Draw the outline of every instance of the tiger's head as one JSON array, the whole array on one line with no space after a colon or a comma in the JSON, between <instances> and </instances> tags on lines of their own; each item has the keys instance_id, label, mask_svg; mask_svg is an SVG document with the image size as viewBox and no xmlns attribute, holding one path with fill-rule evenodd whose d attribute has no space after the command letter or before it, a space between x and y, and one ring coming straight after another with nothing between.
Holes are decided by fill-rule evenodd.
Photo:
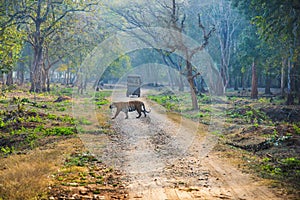
<instances>
[{"instance_id":1,"label":"tiger's head","mask_svg":"<svg viewBox=\"0 0 300 200\"><path fill-rule=\"evenodd\" d=\"M109 108L112 109L116 107L115 103L113 103L109 105Z\"/></svg>"}]
</instances>

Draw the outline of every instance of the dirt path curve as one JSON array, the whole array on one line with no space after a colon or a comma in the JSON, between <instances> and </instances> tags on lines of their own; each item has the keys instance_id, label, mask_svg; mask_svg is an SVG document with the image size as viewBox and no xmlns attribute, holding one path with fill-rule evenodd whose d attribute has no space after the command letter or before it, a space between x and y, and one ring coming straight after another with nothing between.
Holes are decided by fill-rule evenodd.
<instances>
[{"instance_id":1,"label":"dirt path curve","mask_svg":"<svg viewBox=\"0 0 300 200\"><path fill-rule=\"evenodd\" d=\"M252 200L281 199L274 194L272 190L258 182L249 175L241 172L233 167L212 150L216 142L216 138L208 133L207 127L183 118L177 115L167 113L160 106L147 103L146 107L151 106L152 110L150 114L145 118L135 119L136 113L129 113L129 119L124 119L126 114L122 113L113 121L113 126L117 133L104 141L99 135L89 139L94 145L97 140L101 141L101 151L98 151L101 158L107 164L124 171L127 175L124 179L128 183L129 193L129 199L169 200L184 199L225 199Z\"/></svg>"}]
</instances>

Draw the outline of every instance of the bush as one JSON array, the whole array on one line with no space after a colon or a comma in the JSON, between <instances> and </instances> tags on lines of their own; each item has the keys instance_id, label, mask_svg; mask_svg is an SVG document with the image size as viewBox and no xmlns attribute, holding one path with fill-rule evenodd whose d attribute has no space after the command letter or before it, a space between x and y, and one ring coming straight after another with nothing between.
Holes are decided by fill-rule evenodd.
<instances>
[{"instance_id":1,"label":"bush","mask_svg":"<svg viewBox=\"0 0 300 200\"><path fill-rule=\"evenodd\" d=\"M48 136L55 135L57 136L72 135L77 133L76 129L72 127L53 127L55 128L50 128L45 130L45 135Z\"/></svg>"}]
</instances>

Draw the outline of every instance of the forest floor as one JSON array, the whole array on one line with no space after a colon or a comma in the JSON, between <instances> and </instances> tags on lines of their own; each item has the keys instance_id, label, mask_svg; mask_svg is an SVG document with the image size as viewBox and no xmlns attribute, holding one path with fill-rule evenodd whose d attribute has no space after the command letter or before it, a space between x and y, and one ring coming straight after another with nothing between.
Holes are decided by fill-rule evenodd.
<instances>
[{"instance_id":1,"label":"forest floor","mask_svg":"<svg viewBox=\"0 0 300 200\"><path fill-rule=\"evenodd\" d=\"M189 110L174 111L164 102L175 102L178 106L178 100L171 95L162 94L168 98L159 103L151 98L141 98L151 110L147 117L135 118L135 112L129 114L128 120L122 112L115 120L108 119L114 114L108 108L108 99L113 101L126 100L121 93L113 93L112 98L107 95L96 97L93 101L79 98L53 104L58 95L48 96L39 96L40 100L38 104L25 103L26 110L33 118L21 120L20 132L12 134L7 131L13 126L17 130L17 123L9 123L3 114L13 116L20 112L11 112L20 109L15 103L6 104L19 94L10 92L1 102L2 110L10 110L10 112L2 113L1 150L4 157L0 158L1 166L0 199L81 199L248 199L299 199L299 159L300 136L299 132L300 110L299 106L288 106L244 99L214 100L209 103L200 105L200 114ZM79 117L77 125L77 134L65 134L74 123L67 116ZM27 136L25 127L45 133ZM20 100L34 98L20 93ZM78 114L70 112L73 101ZM28 145L20 141L24 138L32 142ZM56 127L55 132L51 131L49 127ZM61 133L57 127L64 127ZM26 116L18 114L18 118ZM14 109L8 109L12 104ZM36 114L32 114L33 108Z\"/></svg>"}]
</instances>

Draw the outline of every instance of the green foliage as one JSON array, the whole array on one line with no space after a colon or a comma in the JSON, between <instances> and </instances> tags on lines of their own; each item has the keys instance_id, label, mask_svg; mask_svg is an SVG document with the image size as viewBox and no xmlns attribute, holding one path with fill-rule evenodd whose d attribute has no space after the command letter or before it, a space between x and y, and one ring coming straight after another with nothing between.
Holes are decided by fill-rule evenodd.
<instances>
[{"instance_id":1,"label":"green foliage","mask_svg":"<svg viewBox=\"0 0 300 200\"><path fill-rule=\"evenodd\" d=\"M95 100L98 101L100 99L104 99L111 96L112 91L106 90L104 91L100 91L95 93Z\"/></svg>"},{"instance_id":2,"label":"green foliage","mask_svg":"<svg viewBox=\"0 0 300 200\"><path fill-rule=\"evenodd\" d=\"M169 111L181 111L185 108L182 107L183 101L183 99L179 99L176 95L151 95L147 97L149 98L149 99L154 101L163 106Z\"/></svg>"},{"instance_id":3,"label":"green foliage","mask_svg":"<svg viewBox=\"0 0 300 200\"><path fill-rule=\"evenodd\" d=\"M4 31L0 26L0 72L7 72L11 71L16 62L18 61L19 57L23 44L23 40L25 35L23 31L17 30L17 26L12 26L4 29Z\"/></svg>"},{"instance_id":4,"label":"green foliage","mask_svg":"<svg viewBox=\"0 0 300 200\"><path fill-rule=\"evenodd\" d=\"M61 88L59 92L60 97L61 96L66 96L64 95L68 96L72 96L73 90L73 88L69 88L63 87L65 88Z\"/></svg>"},{"instance_id":5,"label":"green foliage","mask_svg":"<svg viewBox=\"0 0 300 200\"><path fill-rule=\"evenodd\" d=\"M300 135L300 129L297 124L293 124L293 127L296 134Z\"/></svg>"},{"instance_id":6,"label":"green foliage","mask_svg":"<svg viewBox=\"0 0 300 200\"><path fill-rule=\"evenodd\" d=\"M101 92L97 92L96 91L95 96L96 106L97 104L98 108L101 108L101 106L109 104L111 102L106 98L109 97L111 95L111 91L99 91Z\"/></svg>"},{"instance_id":7,"label":"green foliage","mask_svg":"<svg viewBox=\"0 0 300 200\"><path fill-rule=\"evenodd\" d=\"M43 121L43 119L38 115L36 116L29 116L26 121L29 122L35 122L42 123Z\"/></svg>"},{"instance_id":8,"label":"green foliage","mask_svg":"<svg viewBox=\"0 0 300 200\"><path fill-rule=\"evenodd\" d=\"M78 118L78 123L81 125L90 125L93 123L88 120L84 118L80 118L79 120Z\"/></svg>"},{"instance_id":9,"label":"green foliage","mask_svg":"<svg viewBox=\"0 0 300 200\"><path fill-rule=\"evenodd\" d=\"M54 114L48 114L47 117L49 120L57 120L58 118L59 117Z\"/></svg>"},{"instance_id":10,"label":"green foliage","mask_svg":"<svg viewBox=\"0 0 300 200\"><path fill-rule=\"evenodd\" d=\"M257 127L258 129L259 125L258 123L254 123L253 125L256 129Z\"/></svg>"},{"instance_id":11,"label":"green foliage","mask_svg":"<svg viewBox=\"0 0 300 200\"><path fill-rule=\"evenodd\" d=\"M282 159L281 161L283 165L290 169L293 168L295 168L300 169L300 160L297 158L293 157L289 157L289 158Z\"/></svg>"},{"instance_id":12,"label":"green foliage","mask_svg":"<svg viewBox=\"0 0 300 200\"><path fill-rule=\"evenodd\" d=\"M211 101L211 97L205 94L202 94L202 96L198 98L199 101L204 104L210 104L212 100Z\"/></svg>"},{"instance_id":13,"label":"green foliage","mask_svg":"<svg viewBox=\"0 0 300 200\"><path fill-rule=\"evenodd\" d=\"M240 107L237 107L230 109L226 111L228 117L229 116L231 118L237 118L243 120L248 123L253 123L258 125L259 124L263 122L268 120L268 118L266 114L258 109L256 109L250 106L244 106Z\"/></svg>"},{"instance_id":14,"label":"green foliage","mask_svg":"<svg viewBox=\"0 0 300 200\"><path fill-rule=\"evenodd\" d=\"M26 102L30 102L29 99L24 98L22 99L18 98L14 98L13 100L6 103L18 105L14 110L0 110L0 118L1 138L5 138L5 142L2 149L0 153L5 154L11 154L12 152L19 151L24 149L29 148L33 149L39 145L39 141L43 140L47 140L47 136L63 136L76 134L77 132L75 127L70 127L70 125L75 125L75 120L68 115L58 116L54 114L45 114L40 112L39 108L31 109L31 105L24 103ZM50 127L47 127L48 123L52 123ZM59 124L59 127L54 126ZM28 106L30 109L27 109Z\"/></svg>"},{"instance_id":15,"label":"green foliage","mask_svg":"<svg viewBox=\"0 0 300 200\"><path fill-rule=\"evenodd\" d=\"M5 123L1 117L0 119L0 128L4 128L5 127Z\"/></svg>"},{"instance_id":16,"label":"green foliage","mask_svg":"<svg viewBox=\"0 0 300 200\"><path fill-rule=\"evenodd\" d=\"M127 55L122 55L112 63L109 66L104 73L103 77L105 77L105 79L118 79L122 77L123 75L124 74L131 70L132 66L131 65L130 57Z\"/></svg>"},{"instance_id":17,"label":"green foliage","mask_svg":"<svg viewBox=\"0 0 300 200\"><path fill-rule=\"evenodd\" d=\"M35 132L30 132L26 137L25 141L28 145L29 143L30 148L34 148L35 147L35 143L36 141L40 136Z\"/></svg>"},{"instance_id":18,"label":"green foliage","mask_svg":"<svg viewBox=\"0 0 300 200\"><path fill-rule=\"evenodd\" d=\"M83 153L85 154L74 154L69 157L65 162L65 166L86 166L88 163L89 162L97 161L97 159L92 155L88 153Z\"/></svg>"},{"instance_id":19,"label":"green foliage","mask_svg":"<svg viewBox=\"0 0 300 200\"><path fill-rule=\"evenodd\" d=\"M55 128L50 128L45 130L44 133L45 136L49 136L53 135L60 136L72 135L77 133L76 128L72 127L53 127Z\"/></svg>"},{"instance_id":20,"label":"green foliage","mask_svg":"<svg viewBox=\"0 0 300 200\"><path fill-rule=\"evenodd\" d=\"M96 104L98 107L99 108L101 108L101 106L106 105L110 103L110 101L106 99L102 99L101 101L97 101Z\"/></svg>"},{"instance_id":21,"label":"green foliage","mask_svg":"<svg viewBox=\"0 0 300 200\"><path fill-rule=\"evenodd\" d=\"M58 119L59 120L63 122L70 123L71 125L75 125L76 124L75 119L68 115L62 115L64 116L59 116Z\"/></svg>"},{"instance_id":22,"label":"green foliage","mask_svg":"<svg viewBox=\"0 0 300 200\"><path fill-rule=\"evenodd\" d=\"M5 155L11 154L15 152L15 150L14 146L10 147L6 146L7 147L1 147L1 152Z\"/></svg>"},{"instance_id":23,"label":"green foliage","mask_svg":"<svg viewBox=\"0 0 300 200\"><path fill-rule=\"evenodd\" d=\"M66 109L65 107L61 107L57 110L62 112L67 110Z\"/></svg>"}]
</instances>

